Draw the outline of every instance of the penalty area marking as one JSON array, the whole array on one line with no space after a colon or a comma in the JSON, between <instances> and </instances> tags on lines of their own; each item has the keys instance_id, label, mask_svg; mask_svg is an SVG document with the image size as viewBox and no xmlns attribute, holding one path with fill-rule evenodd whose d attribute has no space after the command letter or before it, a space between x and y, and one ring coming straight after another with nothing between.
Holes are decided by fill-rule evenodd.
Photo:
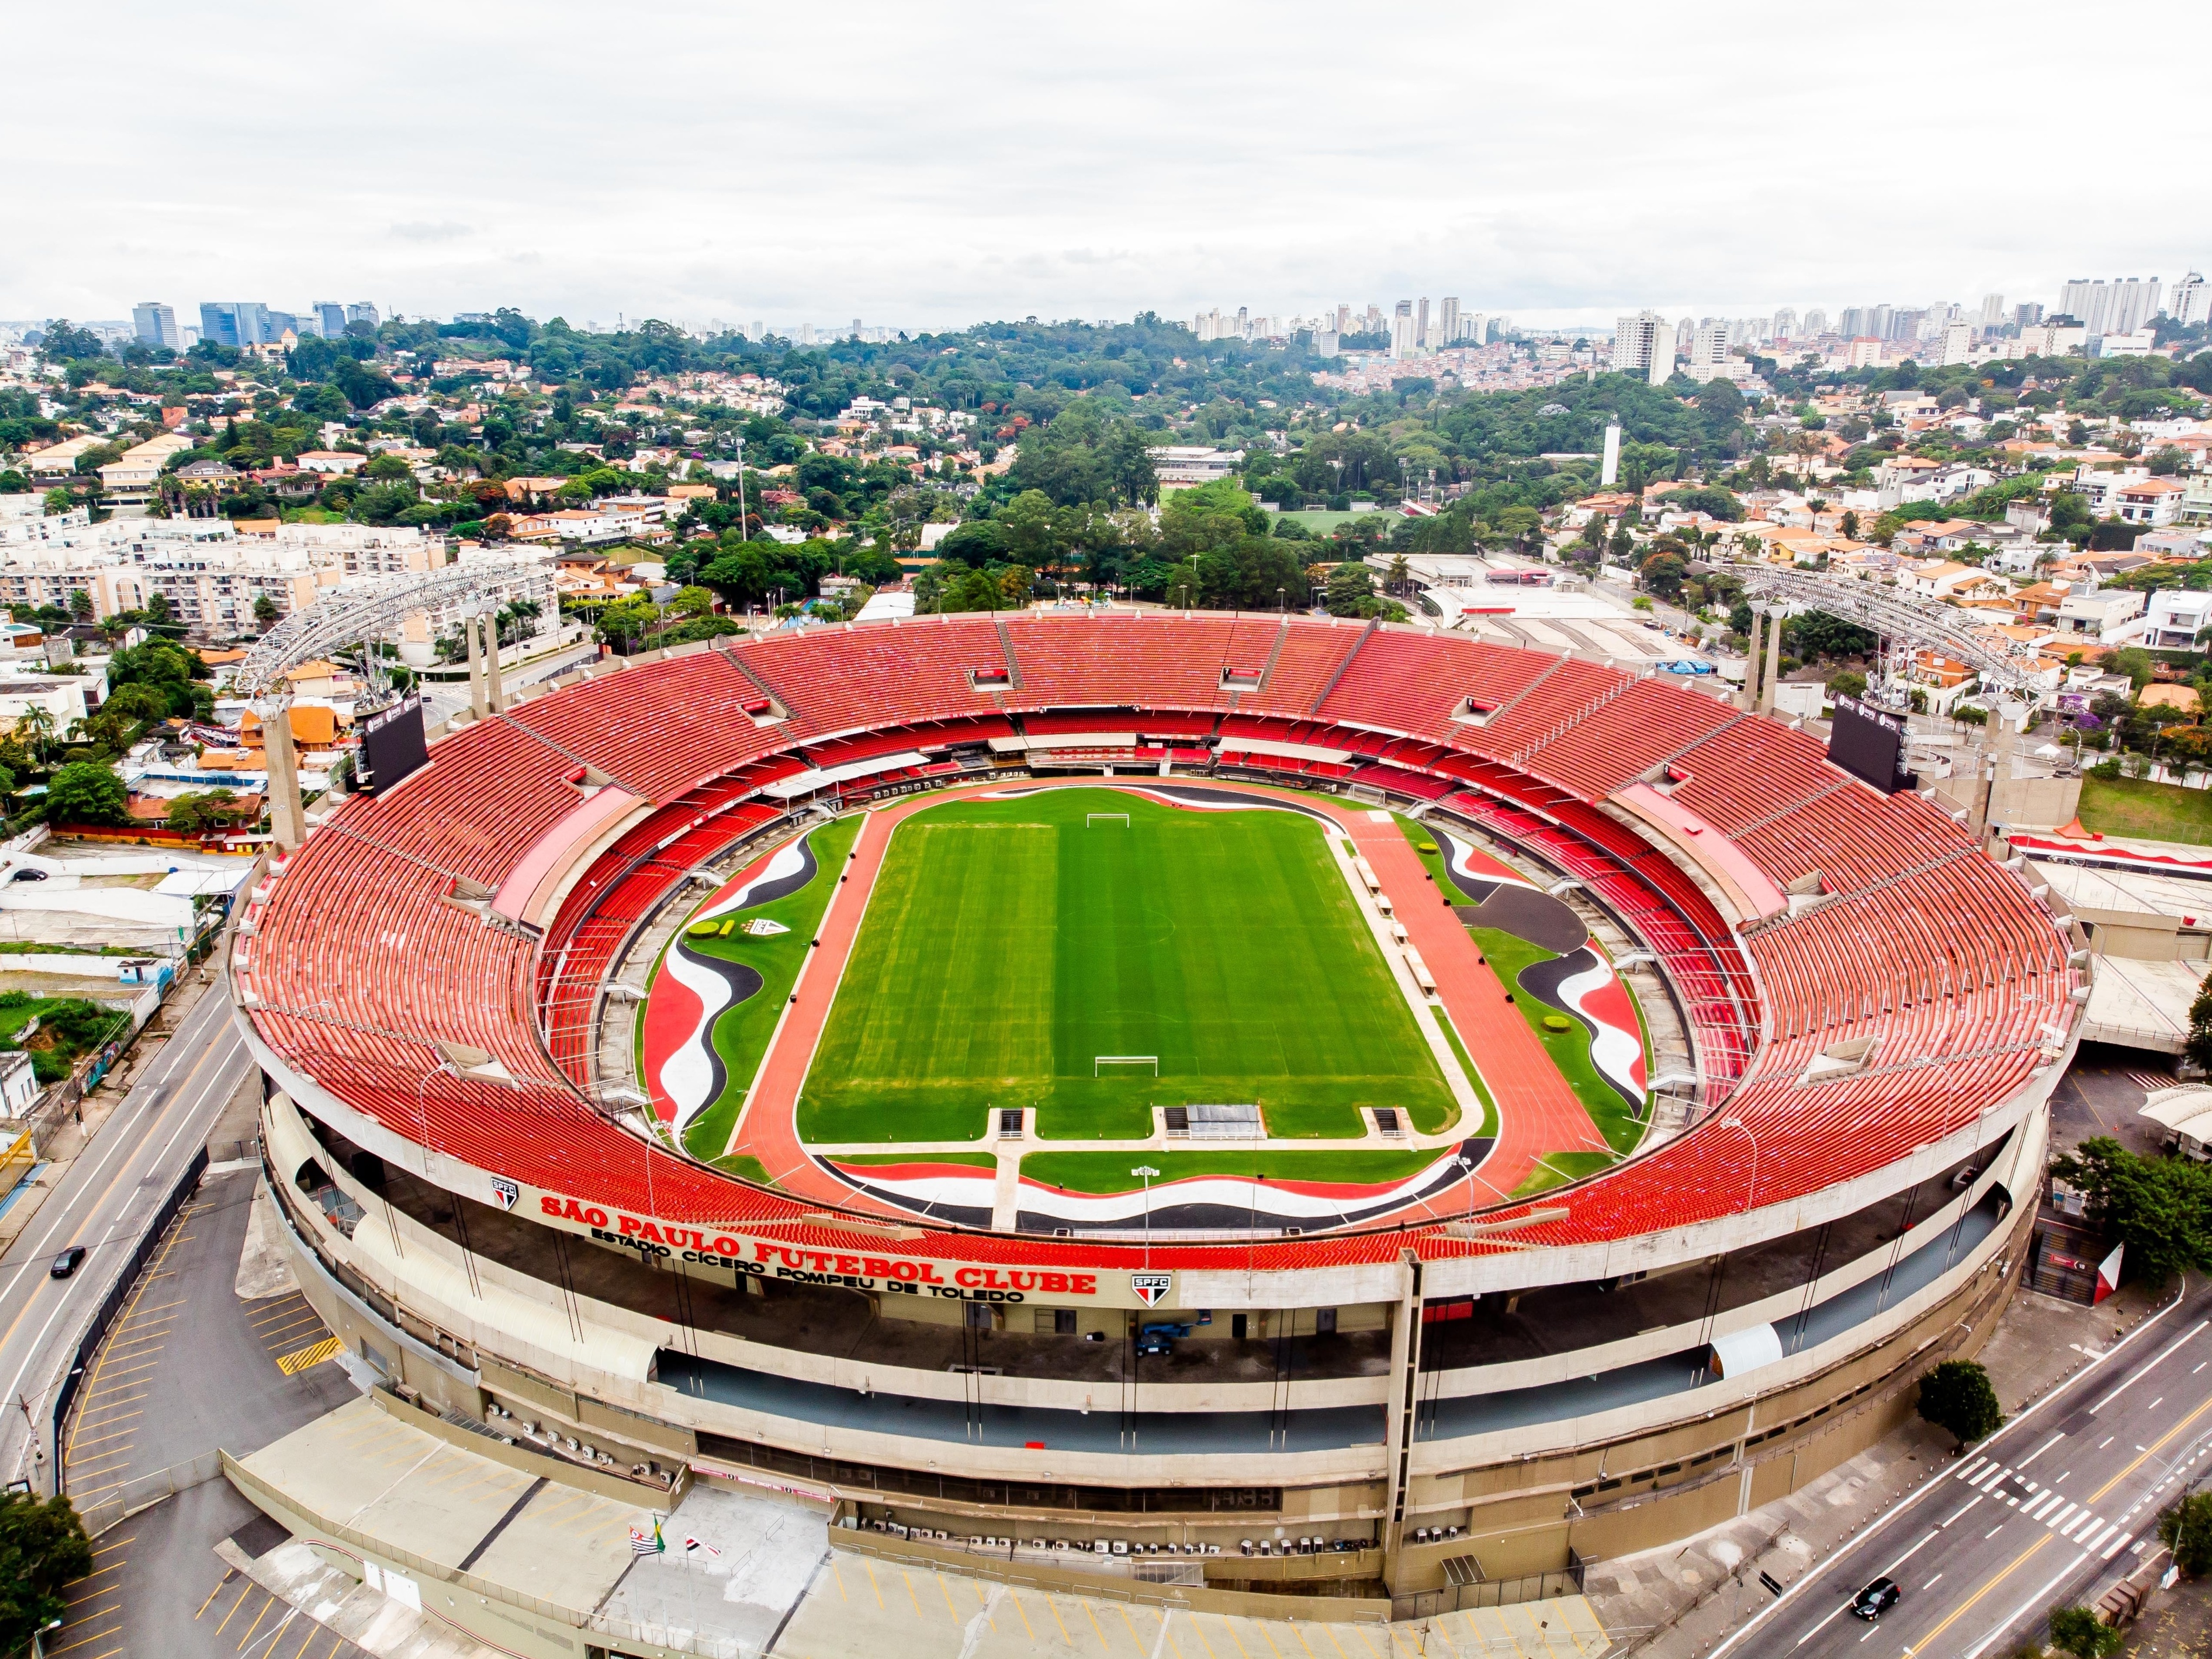
<instances>
[{"instance_id":1,"label":"penalty area marking","mask_svg":"<svg viewBox=\"0 0 2212 1659\"><path fill-rule=\"evenodd\" d=\"M1117 822L1123 827L1130 827L1130 815L1125 812L1094 812L1086 814L1086 829L1103 820Z\"/></svg>"},{"instance_id":2,"label":"penalty area marking","mask_svg":"<svg viewBox=\"0 0 2212 1659\"><path fill-rule=\"evenodd\" d=\"M1153 1076L1158 1077L1158 1057L1155 1055L1095 1055L1094 1060L1094 1079L1099 1075L1099 1067L1107 1065L1150 1065Z\"/></svg>"}]
</instances>

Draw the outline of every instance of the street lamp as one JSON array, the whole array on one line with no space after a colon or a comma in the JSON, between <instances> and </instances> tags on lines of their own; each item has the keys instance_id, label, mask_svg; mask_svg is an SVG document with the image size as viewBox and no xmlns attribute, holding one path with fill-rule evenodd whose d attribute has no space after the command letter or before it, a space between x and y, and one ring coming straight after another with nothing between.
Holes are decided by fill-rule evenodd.
<instances>
[{"instance_id":1,"label":"street lamp","mask_svg":"<svg viewBox=\"0 0 2212 1659\"><path fill-rule=\"evenodd\" d=\"M1193 567L1193 573L1190 586L1187 589L1186 609L1188 612L1194 608L1194 597L1198 577L1199 554L1193 554L1189 560Z\"/></svg>"},{"instance_id":2,"label":"street lamp","mask_svg":"<svg viewBox=\"0 0 2212 1659\"><path fill-rule=\"evenodd\" d=\"M1469 1221L1472 1222L1475 1211L1475 1194L1473 1174L1475 1166L1473 1160L1462 1153L1455 1159L1467 1177Z\"/></svg>"},{"instance_id":3,"label":"street lamp","mask_svg":"<svg viewBox=\"0 0 2212 1659\"><path fill-rule=\"evenodd\" d=\"M1283 586L1279 586L1279 612L1286 617L1286 589Z\"/></svg>"},{"instance_id":4,"label":"street lamp","mask_svg":"<svg viewBox=\"0 0 2212 1659\"><path fill-rule=\"evenodd\" d=\"M1149 1270L1149 1181L1160 1176L1160 1170L1148 1165L1139 1165L1131 1170L1132 1175L1140 1177L1144 1183L1144 1266Z\"/></svg>"}]
</instances>

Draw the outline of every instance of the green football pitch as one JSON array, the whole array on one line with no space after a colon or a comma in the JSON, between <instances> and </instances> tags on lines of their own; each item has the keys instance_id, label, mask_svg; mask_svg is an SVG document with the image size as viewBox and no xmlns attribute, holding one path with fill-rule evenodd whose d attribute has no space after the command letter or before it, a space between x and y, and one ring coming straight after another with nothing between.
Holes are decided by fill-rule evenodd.
<instances>
[{"instance_id":1,"label":"green football pitch","mask_svg":"<svg viewBox=\"0 0 2212 1659\"><path fill-rule=\"evenodd\" d=\"M1358 1136L1360 1106L1400 1107L1423 1133L1448 1127L1457 1106L1316 821L1282 811L1183 811L1121 792L1079 787L1042 791L1016 800L953 802L917 813L896 829L799 1105L799 1133L811 1144L976 1139L991 1109L1038 1108L1038 1134L1048 1139L1140 1138L1152 1133L1151 1105L1257 1102L1272 1136ZM1097 1066L1100 1055L1157 1055L1158 1066Z\"/></svg>"}]
</instances>

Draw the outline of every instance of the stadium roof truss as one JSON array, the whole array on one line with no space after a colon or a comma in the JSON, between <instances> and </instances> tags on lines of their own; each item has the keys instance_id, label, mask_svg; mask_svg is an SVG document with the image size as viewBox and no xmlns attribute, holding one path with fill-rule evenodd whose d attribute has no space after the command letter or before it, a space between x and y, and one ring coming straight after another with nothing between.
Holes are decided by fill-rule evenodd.
<instances>
[{"instance_id":1,"label":"stadium roof truss","mask_svg":"<svg viewBox=\"0 0 2212 1659\"><path fill-rule=\"evenodd\" d=\"M1757 602L1821 611L1889 638L1905 640L1963 664L1976 672L1989 690L2032 700L2028 679L2033 670L2034 650L2022 641L2001 647L1966 624L1960 611L1946 603L1901 592L1896 588L1864 580L1770 567L1732 567L1731 574L1740 575L1747 598Z\"/></svg>"},{"instance_id":2,"label":"stadium roof truss","mask_svg":"<svg viewBox=\"0 0 2212 1659\"><path fill-rule=\"evenodd\" d=\"M344 589L283 619L252 647L234 678L238 695L252 700L282 693L284 672L298 664L327 656L346 644L394 634L411 613L456 605L469 607L492 605L505 588L521 579L544 578L550 568L541 558L479 560L428 572L404 574Z\"/></svg>"}]
</instances>

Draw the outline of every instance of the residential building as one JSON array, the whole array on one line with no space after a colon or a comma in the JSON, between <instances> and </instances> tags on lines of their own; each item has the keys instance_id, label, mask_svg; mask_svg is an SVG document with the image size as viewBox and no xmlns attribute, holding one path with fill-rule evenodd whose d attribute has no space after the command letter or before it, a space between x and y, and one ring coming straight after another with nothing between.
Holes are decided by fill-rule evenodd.
<instances>
[{"instance_id":1,"label":"residential building","mask_svg":"<svg viewBox=\"0 0 2212 1659\"><path fill-rule=\"evenodd\" d=\"M105 505L118 510L142 509L154 498L161 471L171 457L194 448L195 440L181 433L165 433L132 447L116 460L99 468Z\"/></svg>"},{"instance_id":2,"label":"residential building","mask_svg":"<svg viewBox=\"0 0 2212 1659\"><path fill-rule=\"evenodd\" d=\"M1897 574L1896 585L1901 589L1920 597L1952 600L1977 599L2003 596L2010 592L2008 584L1976 567L1940 561L1931 564L1904 568Z\"/></svg>"},{"instance_id":3,"label":"residential building","mask_svg":"<svg viewBox=\"0 0 2212 1659\"><path fill-rule=\"evenodd\" d=\"M2056 623L2058 633L2069 638L2087 638L2106 644L2124 644L2141 640L2150 626L2144 593L2118 589L2094 592L2070 592L2060 604Z\"/></svg>"},{"instance_id":4,"label":"residential building","mask_svg":"<svg viewBox=\"0 0 2212 1659\"><path fill-rule=\"evenodd\" d=\"M2016 357L2038 356L2062 356L2085 349L2090 331L2078 321L2061 317L2049 322L2022 325L2013 349L2008 355Z\"/></svg>"},{"instance_id":5,"label":"residential building","mask_svg":"<svg viewBox=\"0 0 2212 1659\"><path fill-rule=\"evenodd\" d=\"M1727 321L1709 319L1694 327L1691 336L1686 371L1690 378L1702 384L1725 374L1731 328Z\"/></svg>"},{"instance_id":6,"label":"residential building","mask_svg":"<svg viewBox=\"0 0 2212 1659\"><path fill-rule=\"evenodd\" d=\"M1968 360L1975 331L1974 325L1962 321L1946 323L1941 336L1940 365L1947 367L1965 362Z\"/></svg>"},{"instance_id":7,"label":"residential building","mask_svg":"<svg viewBox=\"0 0 2212 1659\"><path fill-rule=\"evenodd\" d=\"M2206 321L2212 313L2212 292L2209 292L2205 280L2200 273L2191 270L2172 290L2166 310L2174 321L2186 326Z\"/></svg>"},{"instance_id":8,"label":"residential building","mask_svg":"<svg viewBox=\"0 0 2212 1659\"><path fill-rule=\"evenodd\" d=\"M2163 526L2177 521L2186 487L2176 479L2163 477L2147 477L2128 481L2116 491L2115 511L2123 522L2149 526Z\"/></svg>"},{"instance_id":9,"label":"residential building","mask_svg":"<svg viewBox=\"0 0 2212 1659\"><path fill-rule=\"evenodd\" d=\"M301 452L295 459L299 466L303 471L337 476L350 474L366 464L370 458L366 453L327 450Z\"/></svg>"},{"instance_id":10,"label":"residential building","mask_svg":"<svg viewBox=\"0 0 2212 1659\"><path fill-rule=\"evenodd\" d=\"M149 301L133 307L134 335L140 343L176 349L183 349L182 337L172 306Z\"/></svg>"},{"instance_id":11,"label":"residential building","mask_svg":"<svg viewBox=\"0 0 2212 1659\"><path fill-rule=\"evenodd\" d=\"M1412 356L1419 341L1415 334L1413 303L1410 300L1401 300L1395 303L1391 321L1390 356L1395 359L1402 359Z\"/></svg>"},{"instance_id":12,"label":"residential building","mask_svg":"<svg viewBox=\"0 0 2212 1659\"><path fill-rule=\"evenodd\" d=\"M1441 301L1438 316L1440 344L1456 343L1461 338L1461 318L1459 300L1455 296L1446 296Z\"/></svg>"},{"instance_id":13,"label":"residential building","mask_svg":"<svg viewBox=\"0 0 2212 1659\"><path fill-rule=\"evenodd\" d=\"M2062 286L2057 308L2082 325L2088 335L2129 334L2148 325L2159 312L2160 282L2156 279L2094 280L2071 279Z\"/></svg>"},{"instance_id":14,"label":"residential building","mask_svg":"<svg viewBox=\"0 0 2212 1659\"><path fill-rule=\"evenodd\" d=\"M2199 635L2212 623L2212 592L2164 589L2151 596L2144 643L2155 649L2195 650Z\"/></svg>"}]
</instances>

